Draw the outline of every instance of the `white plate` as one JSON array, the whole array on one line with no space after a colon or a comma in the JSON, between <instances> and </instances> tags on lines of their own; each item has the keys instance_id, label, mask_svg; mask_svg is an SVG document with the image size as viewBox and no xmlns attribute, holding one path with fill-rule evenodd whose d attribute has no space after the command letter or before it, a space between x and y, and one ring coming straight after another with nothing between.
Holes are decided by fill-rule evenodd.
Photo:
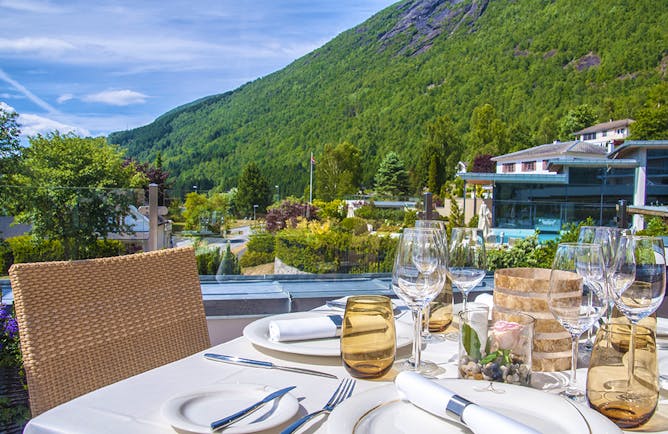
<instances>
[{"instance_id":1,"label":"white plate","mask_svg":"<svg viewBox=\"0 0 668 434\"><path fill-rule=\"evenodd\" d=\"M277 319L292 319L301 318L318 317L333 313L326 311L308 311L304 312L296 312L265 317L251 323L246 326L243 331L243 336L254 344L264 348L296 354L322 356L340 356L340 340L338 337L334 338L284 342L277 342L269 339L268 327L270 322ZM401 321L395 321L397 340L397 348L412 344L412 325Z\"/></svg>"},{"instance_id":2,"label":"white plate","mask_svg":"<svg viewBox=\"0 0 668 434\"><path fill-rule=\"evenodd\" d=\"M489 383L470 380L446 379L438 382L471 401L502 413L545 433L595 434L621 433L620 429L606 418L593 410L583 407L576 407L561 397L526 387L494 383L495 390L505 393L497 393L485 390ZM399 400L398 394L394 385L386 385L355 395L336 407L329 417L327 424L329 434L358 434L415 433L426 434L469 433L470 431L459 424L432 415L407 402Z\"/></svg>"},{"instance_id":3,"label":"white plate","mask_svg":"<svg viewBox=\"0 0 668 434\"><path fill-rule=\"evenodd\" d=\"M207 434L211 433L210 423L248 407L278 389L268 386L249 384L221 384L171 398L163 404L161 412L163 416L177 432L184 433ZM224 429L225 434L235 434L250 433L265 430L284 423L297 413L299 406L297 399L289 393L263 406L251 415Z\"/></svg>"}]
</instances>

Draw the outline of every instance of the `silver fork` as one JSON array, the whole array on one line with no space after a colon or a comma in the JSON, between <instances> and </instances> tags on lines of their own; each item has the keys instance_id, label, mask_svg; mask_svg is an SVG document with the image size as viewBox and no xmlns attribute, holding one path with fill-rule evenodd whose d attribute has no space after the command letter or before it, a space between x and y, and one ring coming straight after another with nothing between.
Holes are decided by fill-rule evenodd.
<instances>
[{"instance_id":1,"label":"silver fork","mask_svg":"<svg viewBox=\"0 0 668 434\"><path fill-rule=\"evenodd\" d=\"M350 379L343 379L339 385L323 408L307 415L299 419L283 430L280 434L291 434L307 421L320 414L325 413L329 414L338 404L352 395L356 382L356 380Z\"/></svg>"}]
</instances>

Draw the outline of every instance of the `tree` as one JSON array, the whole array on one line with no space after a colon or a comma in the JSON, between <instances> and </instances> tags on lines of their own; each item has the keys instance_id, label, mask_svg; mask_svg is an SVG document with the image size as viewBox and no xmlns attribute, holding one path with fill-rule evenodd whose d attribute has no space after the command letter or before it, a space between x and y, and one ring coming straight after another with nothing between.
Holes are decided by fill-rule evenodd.
<instances>
[{"instance_id":1,"label":"tree","mask_svg":"<svg viewBox=\"0 0 668 434\"><path fill-rule=\"evenodd\" d=\"M244 168L239 178L235 203L237 212L239 216L252 216L253 212L253 206L258 205L259 210L264 211L271 202L271 190L269 182L266 176L254 162L250 162Z\"/></svg>"},{"instance_id":2,"label":"tree","mask_svg":"<svg viewBox=\"0 0 668 434\"><path fill-rule=\"evenodd\" d=\"M467 138L467 144L469 156L480 154L500 155L506 153L509 148L509 142L508 129L506 125L497 115L493 106L489 104L485 104L475 108L471 116L470 123L470 129Z\"/></svg>"},{"instance_id":3,"label":"tree","mask_svg":"<svg viewBox=\"0 0 668 434\"><path fill-rule=\"evenodd\" d=\"M19 125L17 121L18 117L18 113L6 109L0 104L0 180L16 168L16 160L20 155L20 140L19 142L20 130Z\"/></svg>"},{"instance_id":4,"label":"tree","mask_svg":"<svg viewBox=\"0 0 668 434\"><path fill-rule=\"evenodd\" d=\"M630 125L630 138L634 140L643 140L668 139L668 83L662 83L651 90L646 107L638 111L635 115L635 122Z\"/></svg>"},{"instance_id":5,"label":"tree","mask_svg":"<svg viewBox=\"0 0 668 434\"><path fill-rule=\"evenodd\" d=\"M380 165L375 177L376 192L381 195L396 196L404 196L408 194L410 188L409 183L408 173L403 162L399 158L395 152L389 152Z\"/></svg>"},{"instance_id":6,"label":"tree","mask_svg":"<svg viewBox=\"0 0 668 434\"><path fill-rule=\"evenodd\" d=\"M316 197L324 201L331 201L335 199L340 199L347 195L356 193L359 189L361 176L361 150L351 143L345 141L333 148L331 145L326 145L323 154L320 158L315 168L316 193Z\"/></svg>"},{"instance_id":7,"label":"tree","mask_svg":"<svg viewBox=\"0 0 668 434\"><path fill-rule=\"evenodd\" d=\"M208 201L205 195L195 192L191 192L186 195L184 206L183 216L185 220L185 229L198 231L202 229L208 229L201 227L204 219L208 219L209 213Z\"/></svg>"},{"instance_id":8,"label":"tree","mask_svg":"<svg viewBox=\"0 0 668 434\"><path fill-rule=\"evenodd\" d=\"M426 125L426 143L416 165L415 173L416 177L415 182L418 186L427 186L431 192L438 194L446 180L451 179L455 174L458 161L461 159L461 150L462 146L459 134L456 130L455 126L449 117L444 115L438 117ZM431 166L435 160L436 167Z\"/></svg>"},{"instance_id":9,"label":"tree","mask_svg":"<svg viewBox=\"0 0 668 434\"><path fill-rule=\"evenodd\" d=\"M568 113L559 121L559 136L562 141L569 141L574 139L573 134L575 132L595 124L597 120L597 117L593 108L587 104L582 104L568 111Z\"/></svg>"},{"instance_id":10,"label":"tree","mask_svg":"<svg viewBox=\"0 0 668 434\"><path fill-rule=\"evenodd\" d=\"M18 221L31 224L33 234L39 238L58 240L62 242L66 258L75 259L88 256L93 250L98 238L106 238L109 233L126 232L130 230L124 219L128 212L128 206L135 201L134 191L129 189L143 184L146 179L131 166L124 165L122 153L117 147L108 144L104 138L82 138L71 133L63 135L56 132L43 136L38 135L30 139L30 146L23 150L17 174L12 182L19 186L11 200L10 210Z\"/></svg>"},{"instance_id":11,"label":"tree","mask_svg":"<svg viewBox=\"0 0 668 434\"><path fill-rule=\"evenodd\" d=\"M477 173L494 173L496 170L496 163L491 160L493 156L488 154L484 154L476 156L473 162L472 168L472 172Z\"/></svg>"}]
</instances>

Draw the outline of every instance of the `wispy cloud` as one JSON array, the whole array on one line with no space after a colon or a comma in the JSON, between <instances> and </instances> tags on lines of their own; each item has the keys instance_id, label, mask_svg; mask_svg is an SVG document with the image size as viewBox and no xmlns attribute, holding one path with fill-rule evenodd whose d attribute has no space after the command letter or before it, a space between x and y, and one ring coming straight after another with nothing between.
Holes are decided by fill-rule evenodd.
<instances>
[{"instance_id":1,"label":"wispy cloud","mask_svg":"<svg viewBox=\"0 0 668 434\"><path fill-rule=\"evenodd\" d=\"M57 110L40 98L32 93L28 89L12 78L1 69L0 70L0 79L6 82L16 89L16 90L24 95L35 104L51 113L57 113Z\"/></svg>"},{"instance_id":2,"label":"wispy cloud","mask_svg":"<svg viewBox=\"0 0 668 434\"><path fill-rule=\"evenodd\" d=\"M58 131L62 133L74 132L76 134L83 136L90 136L90 132L83 128L77 126L69 125L47 117L33 114L19 114L19 121L22 134L28 136L33 136L37 134L44 134L55 131Z\"/></svg>"},{"instance_id":3,"label":"wispy cloud","mask_svg":"<svg viewBox=\"0 0 668 434\"><path fill-rule=\"evenodd\" d=\"M23 12L50 14L62 12L62 9L48 2L27 0L0 0L0 8L5 8Z\"/></svg>"},{"instance_id":4,"label":"wispy cloud","mask_svg":"<svg viewBox=\"0 0 668 434\"><path fill-rule=\"evenodd\" d=\"M117 106L124 106L136 104L142 104L146 102L148 96L142 93L126 89L122 90L110 90L84 96L82 100L86 102L97 102Z\"/></svg>"},{"instance_id":5,"label":"wispy cloud","mask_svg":"<svg viewBox=\"0 0 668 434\"><path fill-rule=\"evenodd\" d=\"M60 95L57 99L57 101L60 105L61 104L74 98L74 95L70 93Z\"/></svg>"},{"instance_id":6,"label":"wispy cloud","mask_svg":"<svg viewBox=\"0 0 668 434\"><path fill-rule=\"evenodd\" d=\"M61 54L66 51L70 51L75 49L75 45L63 40L54 38L38 37L25 37L16 39L0 38L0 51L5 51L17 53L36 53L44 56L51 57Z\"/></svg>"},{"instance_id":7,"label":"wispy cloud","mask_svg":"<svg viewBox=\"0 0 668 434\"><path fill-rule=\"evenodd\" d=\"M22 136L33 136L39 134L44 134L56 131L63 133L73 132L76 134L84 136L90 136L90 133L87 129L60 122L51 118L33 114L19 114L18 121ZM11 106L4 102L0 101L0 109L10 112L15 112L16 110Z\"/></svg>"}]
</instances>

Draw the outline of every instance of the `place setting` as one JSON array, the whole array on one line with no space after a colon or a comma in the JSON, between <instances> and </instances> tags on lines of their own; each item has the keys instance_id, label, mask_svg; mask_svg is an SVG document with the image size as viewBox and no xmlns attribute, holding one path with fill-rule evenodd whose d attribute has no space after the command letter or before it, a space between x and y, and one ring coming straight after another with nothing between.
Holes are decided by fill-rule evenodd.
<instances>
[{"instance_id":1,"label":"place setting","mask_svg":"<svg viewBox=\"0 0 668 434\"><path fill-rule=\"evenodd\" d=\"M554 432L610 434L646 425L659 406L659 385L664 386L668 360L658 356L657 336L660 322L650 318L665 293L665 258L656 239L621 234L613 259L606 260L598 243L559 243L551 270L515 269L498 270L495 276L495 293L457 307L449 328L457 337L456 350L448 339L427 341L429 361L423 358L423 338L429 322L427 307L447 285L447 259L455 254L438 228L407 228L400 237L392 274L392 287L400 302L381 295L351 296L315 311L269 316L245 327L243 335L255 346L276 351L276 357L290 353L293 364L211 352L202 354L207 360L257 369L272 369L307 375L315 385L316 377L325 377L338 382L320 383L327 393L319 392L321 403L315 403L307 390L246 384L221 385L172 398L162 406L163 415L177 432L254 432L282 426L281 434L290 434L304 431L333 434L508 432L525 433ZM315 365L296 363L304 356L339 358L344 371L323 372ZM594 329L586 368L578 369L578 350L586 348L584 334L590 328ZM398 358L398 349L412 344L410 357ZM398 313L397 305L409 307L411 322ZM565 348L552 353L554 338L567 343ZM302 404L309 401L307 414L296 417ZM612 304L618 315L605 315ZM576 375L587 372L586 381Z\"/></svg>"}]
</instances>

